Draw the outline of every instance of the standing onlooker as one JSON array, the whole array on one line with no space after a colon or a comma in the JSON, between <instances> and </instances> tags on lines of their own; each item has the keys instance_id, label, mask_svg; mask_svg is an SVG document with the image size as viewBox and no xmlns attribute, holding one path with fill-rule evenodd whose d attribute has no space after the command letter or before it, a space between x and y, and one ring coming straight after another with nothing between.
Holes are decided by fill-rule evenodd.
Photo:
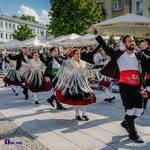
<instances>
[{"instance_id":1,"label":"standing onlooker","mask_svg":"<svg viewBox=\"0 0 150 150\"><path fill-rule=\"evenodd\" d=\"M119 49L123 51L125 50L125 47L123 41L124 36L121 36L119 42L118 41Z\"/></svg>"},{"instance_id":2,"label":"standing onlooker","mask_svg":"<svg viewBox=\"0 0 150 150\"><path fill-rule=\"evenodd\" d=\"M146 109L147 104L148 100L150 97L150 58L147 59L149 60L143 63L146 63L145 67L146 65L145 69L146 75L145 74L146 84L145 83L146 86L146 90L148 95L146 95L148 96L144 98L144 109ZM147 39L144 39L142 46L142 50L140 50L146 54L146 55L150 56L150 39L149 38L145 38Z\"/></svg>"}]
</instances>

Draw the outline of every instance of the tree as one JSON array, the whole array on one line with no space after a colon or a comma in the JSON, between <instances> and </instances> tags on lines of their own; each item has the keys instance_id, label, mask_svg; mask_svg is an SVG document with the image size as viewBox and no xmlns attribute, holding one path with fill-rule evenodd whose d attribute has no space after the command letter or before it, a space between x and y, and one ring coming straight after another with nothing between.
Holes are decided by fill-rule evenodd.
<instances>
[{"instance_id":1,"label":"tree","mask_svg":"<svg viewBox=\"0 0 150 150\"><path fill-rule=\"evenodd\" d=\"M114 35L112 35L114 34L110 35L110 37L108 41L108 44L111 45L115 43Z\"/></svg>"},{"instance_id":2,"label":"tree","mask_svg":"<svg viewBox=\"0 0 150 150\"><path fill-rule=\"evenodd\" d=\"M35 36L33 33L32 29L29 28L27 24L23 25L20 25L20 26L17 31L16 29L13 34L12 33L13 38L21 41L32 38L32 37L36 37Z\"/></svg>"},{"instance_id":3,"label":"tree","mask_svg":"<svg viewBox=\"0 0 150 150\"><path fill-rule=\"evenodd\" d=\"M26 15L22 14L24 15L20 16L20 19L26 20L34 23L39 23L36 21L34 16Z\"/></svg>"},{"instance_id":4,"label":"tree","mask_svg":"<svg viewBox=\"0 0 150 150\"><path fill-rule=\"evenodd\" d=\"M57 36L64 35L72 33L83 34L85 34L89 28L92 24L96 23L97 20L100 20L100 11L96 3L96 0L86 0L88 1L82 0L52 0L50 1L51 5L51 11L49 12L50 18L51 16L50 23L48 26L48 29L51 34L56 37Z\"/></svg>"},{"instance_id":5,"label":"tree","mask_svg":"<svg viewBox=\"0 0 150 150\"><path fill-rule=\"evenodd\" d=\"M14 15L13 14L12 18L20 18L18 16Z\"/></svg>"}]
</instances>

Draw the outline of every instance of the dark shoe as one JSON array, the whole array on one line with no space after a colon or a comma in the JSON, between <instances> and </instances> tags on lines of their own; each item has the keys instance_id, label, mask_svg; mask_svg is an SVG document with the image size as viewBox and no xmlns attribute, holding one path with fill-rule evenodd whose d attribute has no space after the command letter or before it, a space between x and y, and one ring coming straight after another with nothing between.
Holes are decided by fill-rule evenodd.
<instances>
[{"instance_id":1,"label":"dark shoe","mask_svg":"<svg viewBox=\"0 0 150 150\"><path fill-rule=\"evenodd\" d=\"M53 103L54 102L50 100L52 99L47 99L47 102L53 107L55 107Z\"/></svg>"},{"instance_id":2,"label":"dark shoe","mask_svg":"<svg viewBox=\"0 0 150 150\"><path fill-rule=\"evenodd\" d=\"M25 96L25 100L27 100L29 98L28 93L27 91L23 90L23 92Z\"/></svg>"},{"instance_id":3,"label":"dark shoe","mask_svg":"<svg viewBox=\"0 0 150 150\"><path fill-rule=\"evenodd\" d=\"M112 100L116 98L113 97L108 99L108 103L110 103L112 101L114 101Z\"/></svg>"},{"instance_id":4,"label":"dark shoe","mask_svg":"<svg viewBox=\"0 0 150 150\"><path fill-rule=\"evenodd\" d=\"M140 138L136 139L130 139L137 143L144 143L144 141Z\"/></svg>"},{"instance_id":5,"label":"dark shoe","mask_svg":"<svg viewBox=\"0 0 150 150\"><path fill-rule=\"evenodd\" d=\"M29 98L29 96L25 96L25 100L28 100Z\"/></svg>"},{"instance_id":6,"label":"dark shoe","mask_svg":"<svg viewBox=\"0 0 150 150\"><path fill-rule=\"evenodd\" d=\"M82 118L78 115L76 115L75 118L75 120L80 121L82 121Z\"/></svg>"},{"instance_id":7,"label":"dark shoe","mask_svg":"<svg viewBox=\"0 0 150 150\"><path fill-rule=\"evenodd\" d=\"M16 96L18 96L18 93L16 93Z\"/></svg>"},{"instance_id":8,"label":"dark shoe","mask_svg":"<svg viewBox=\"0 0 150 150\"><path fill-rule=\"evenodd\" d=\"M16 93L14 89L12 87L12 91L15 93Z\"/></svg>"},{"instance_id":9,"label":"dark shoe","mask_svg":"<svg viewBox=\"0 0 150 150\"><path fill-rule=\"evenodd\" d=\"M39 104L39 102L37 101L35 101L35 104Z\"/></svg>"},{"instance_id":10,"label":"dark shoe","mask_svg":"<svg viewBox=\"0 0 150 150\"><path fill-rule=\"evenodd\" d=\"M129 138L135 142L138 143L144 143L144 141L139 137L140 136L136 133L132 134L129 134Z\"/></svg>"},{"instance_id":11,"label":"dark shoe","mask_svg":"<svg viewBox=\"0 0 150 150\"><path fill-rule=\"evenodd\" d=\"M86 121L90 120L89 119L85 114L83 117L82 115L82 119Z\"/></svg>"},{"instance_id":12,"label":"dark shoe","mask_svg":"<svg viewBox=\"0 0 150 150\"><path fill-rule=\"evenodd\" d=\"M60 110L66 110L68 108L63 107L61 103L57 102L57 108L55 109Z\"/></svg>"},{"instance_id":13,"label":"dark shoe","mask_svg":"<svg viewBox=\"0 0 150 150\"><path fill-rule=\"evenodd\" d=\"M57 106L57 110L66 110L68 109L62 106Z\"/></svg>"},{"instance_id":14,"label":"dark shoe","mask_svg":"<svg viewBox=\"0 0 150 150\"><path fill-rule=\"evenodd\" d=\"M115 99L115 96L113 96L112 99Z\"/></svg>"},{"instance_id":15,"label":"dark shoe","mask_svg":"<svg viewBox=\"0 0 150 150\"><path fill-rule=\"evenodd\" d=\"M110 99L105 98L104 101L108 101Z\"/></svg>"}]
</instances>

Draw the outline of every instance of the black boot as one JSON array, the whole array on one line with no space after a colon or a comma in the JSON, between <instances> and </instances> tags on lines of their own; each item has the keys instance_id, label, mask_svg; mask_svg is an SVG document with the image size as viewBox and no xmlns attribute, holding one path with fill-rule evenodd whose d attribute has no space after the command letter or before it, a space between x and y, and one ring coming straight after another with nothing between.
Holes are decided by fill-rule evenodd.
<instances>
[{"instance_id":1,"label":"black boot","mask_svg":"<svg viewBox=\"0 0 150 150\"><path fill-rule=\"evenodd\" d=\"M149 98L144 98L144 108L145 110L147 105L148 99Z\"/></svg>"},{"instance_id":2,"label":"black boot","mask_svg":"<svg viewBox=\"0 0 150 150\"><path fill-rule=\"evenodd\" d=\"M56 98L54 94L48 99L47 98L47 102L53 107L55 107L53 103L54 99Z\"/></svg>"},{"instance_id":3,"label":"black boot","mask_svg":"<svg viewBox=\"0 0 150 150\"><path fill-rule=\"evenodd\" d=\"M129 138L135 142L140 143L144 143L144 142L139 136L137 133L137 131L134 124L134 120L136 116L126 116L128 129L129 137Z\"/></svg>"},{"instance_id":4,"label":"black boot","mask_svg":"<svg viewBox=\"0 0 150 150\"><path fill-rule=\"evenodd\" d=\"M61 105L62 104L57 101L57 108L55 109L60 110L66 110L68 108L66 108Z\"/></svg>"},{"instance_id":5,"label":"black boot","mask_svg":"<svg viewBox=\"0 0 150 150\"><path fill-rule=\"evenodd\" d=\"M82 121L82 119L79 115L75 115L75 120L80 121Z\"/></svg>"},{"instance_id":6,"label":"black boot","mask_svg":"<svg viewBox=\"0 0 150 150\"><path fill-rule=\"evenodd\" d=\"M126 129L127 132L129 133L127 121L127 115L125 115L124 119L125 120L121 122L121 126Z\"/></svg>"},{"instance_id":7,"label":"black boot","mask_svg":"<svg viewBox=\"0 0 150 150\"><path fill-rule=\"evenodd\" d=\"M28 89L24 87L23 88L23 92L25 96L25 100L27 100L29 98L28 93Z\"/></svg>"}]
</instances>

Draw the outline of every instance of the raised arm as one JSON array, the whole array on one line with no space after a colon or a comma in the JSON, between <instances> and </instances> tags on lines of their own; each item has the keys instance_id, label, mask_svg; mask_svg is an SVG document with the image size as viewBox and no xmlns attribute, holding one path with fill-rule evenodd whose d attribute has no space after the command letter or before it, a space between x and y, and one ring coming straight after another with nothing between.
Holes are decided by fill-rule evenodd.
<instances>
[{"instance_id":1,"label":"raised arm","mask_svg":"<svg viewBox=\"0 0 150 150\"><path fill-rule=\"evenodd\" d=\"M48 59L45 57L44 56L41 52L40 54L40 59L46 66L48 63Z\"/></svg>"},{"instance_id":2,"label":"raised arm","mask_svg":"<svg viewBox=\"0 0 150 150\"><path fill-rule=\"evenodd\" d=\"M95 63L94 65L86 62L84 61L86 64L86 68L89 69L97 69L105 67L104 66L104 64L96 65Z\"/></svg>"},{"instance_id":3,"label":"raised arm","mask_svg":"<svg viewBox=\"0 0 150 150\"><path fill-rule=\"evenodd\" d=\"M90 55L92 55L96 54L99 49L100 49L101 45L99 44L95 49L89 52Z\"/></svg>"},{"instance_id":4,"label":"raised arm","mask_svg":"<svg viewBox=\"0 0 150 150\"><path fill-rule=\"evenodd\" d=\"M99 34L97 29L93 27L93 31L96 36L97 34L97 37L95 38L100 45L104 50L107 55L112 56L114 55L115 51L113 48L108 46L105 41L100 34Z\"/></svg>"},{"instance_id":5,"label":"raised arm","mask_svg":"<svg viewBox=\"0 0 150 150\"><path fill-rule=\"evenodd\" d=\"M8 58L11 60L17 60L19 56L19 55L12 56L12 54L8 54Z\"/></svg>"}]
</instances>

